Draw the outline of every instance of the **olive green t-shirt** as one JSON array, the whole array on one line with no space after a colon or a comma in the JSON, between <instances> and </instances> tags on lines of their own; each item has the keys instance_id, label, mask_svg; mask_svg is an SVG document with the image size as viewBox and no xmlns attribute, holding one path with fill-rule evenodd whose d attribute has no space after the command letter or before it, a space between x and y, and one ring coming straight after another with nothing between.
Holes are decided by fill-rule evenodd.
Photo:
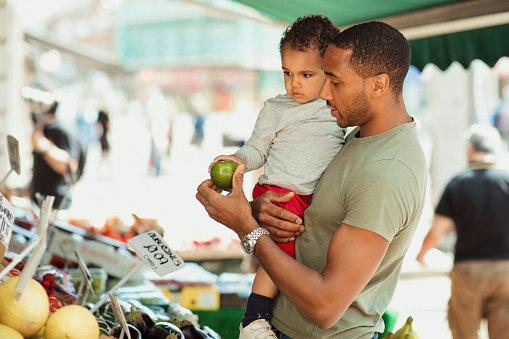
<instances>
[{"instance_id":1,"label":"olive green t-shirt","mask_svg":"<svg viewBox=\"0 0 509 339\"><path fill-rule=\"evenodd\" d=\"M416 122L402 124L378 135L361 138L357 137L358 129L350 132L345 145L325 171L316 188L311 205L305 212L304 219L306 230L296 241L296 259L311 268L321 272L326 264L328 246L333 234L342 223L372 231L382 236L390 242L387 252L379 267L367 285L355 299L343 316L332 328L325 330L320 329L311 322L281 293L277 296L271 322L278 330L295 339L326 338L371 338L374 332L383 332L384 326L381 317L387 308L394 293L401 269L403 258L408 248L420 218L424 203L427 177L427 168L424 155L418 140Z\"/></svg>"}]
</instances>

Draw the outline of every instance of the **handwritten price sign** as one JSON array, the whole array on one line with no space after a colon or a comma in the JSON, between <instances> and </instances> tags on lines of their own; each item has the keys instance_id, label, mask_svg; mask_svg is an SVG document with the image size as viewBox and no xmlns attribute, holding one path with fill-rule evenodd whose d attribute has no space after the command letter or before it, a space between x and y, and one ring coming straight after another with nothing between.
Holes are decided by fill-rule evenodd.
<instances>
[{"instance_id":1,"label":"handwritten price sign","mask_svg":"<svg viewBox=\"0 0 509 339\"><path fill-rule=\"evenodd\" d=\"M167 245L162 236L155 231L149 231L128 240L128 243L140 257L147 264L161 277L167 274L181 269L185 267L185 262Z\"/></svg>"},{"instance_id":2,"label":"handwritten price sign","mask_svg":"<svg viewBox=\"0 0 509 339\"><path fill-rule=\"evenodd\" d=\"M14 221L15 213L15 209L5 197L0 193L0 243L7 247L8 247L10 240Z\"/></svg>"}]
</instances>

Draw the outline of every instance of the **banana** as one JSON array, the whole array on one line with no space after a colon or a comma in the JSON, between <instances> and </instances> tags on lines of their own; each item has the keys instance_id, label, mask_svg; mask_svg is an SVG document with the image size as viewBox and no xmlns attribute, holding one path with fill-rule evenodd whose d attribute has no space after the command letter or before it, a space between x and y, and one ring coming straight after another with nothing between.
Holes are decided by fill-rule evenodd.
<instances>
[{"instance_id":1,"label":"banana","mask_svg":"<svg viewBox=\"0 0 509 339\"><path fill-rule=\"evenodd\" d=\"M394 335L394 339L420 339L416 332L415 332L412 327L413 317L409 316L404 326L397 331Z\"/></svg>"}]
</instances>

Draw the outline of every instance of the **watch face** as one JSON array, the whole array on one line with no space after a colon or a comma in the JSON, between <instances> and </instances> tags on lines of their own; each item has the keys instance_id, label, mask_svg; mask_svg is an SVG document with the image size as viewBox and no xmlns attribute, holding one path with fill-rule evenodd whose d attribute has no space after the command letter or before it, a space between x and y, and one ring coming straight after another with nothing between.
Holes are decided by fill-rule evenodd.
<instances>
[{"instance_id":1,"label":"watch face","mask_svg":"<svg viewBox=\"0 0 509 339\"><path fill-rule=\"evenodd\" d=\"M248 254L252 254L254 251L254 247L253 240L247 237L246 237L241 240L241 246L244 252L245 252Z\"/></svg>"}]
</instances>

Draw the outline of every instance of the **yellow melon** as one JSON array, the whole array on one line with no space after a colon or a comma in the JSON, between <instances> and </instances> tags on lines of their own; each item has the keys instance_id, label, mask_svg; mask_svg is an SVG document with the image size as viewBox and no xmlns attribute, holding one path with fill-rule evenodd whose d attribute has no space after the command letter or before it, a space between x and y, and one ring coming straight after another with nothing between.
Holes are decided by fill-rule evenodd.
<instances>
[{"instance_id":1,"label":"yellow melon","mask_svg":"<svg viewBox=\"0 0 509 339\"><path fill-rule=\"evenodd\" d=\"M26 339L45 339L44 336L44 331L45 327L42 327L41 330L34 335Z\"/></svg>"},{"instance_id":2,"label":"yellow melon","mask_svg":"<svg viewBox=\"0 0 509 339\"><path fill-rule=\"evenodd\" d=\"M46 292L40 283L33 279L30 280L19 302L15 298L17 293L15 286L20 277L14 277L0 285L0 324L3 324L17 331L24 337L30 337L37 333L44 325L48 318L49 312L49 304L48 297Z\"/></svg>"},{"instance_id":3,"label":"yellow melon","mask_svg":"<svg viewBox=\"0 0 509 339\"><path fill-rule=\"evenodd\" d=\"M87 308L77 305L68 305L60 308L50 316L45 326L45 339L96 339L100 337L99 325L94 315Z\"/></svg>"},{"instance_id":4,"label":"yellow melon","mask_svg":"<svg viewBox=\"0 0 509 339\"><path fill-rule=\"evenodd\" d=\"M23 339L23 337L20 333L13 329L5 325L1 324L0 325L0 339Z\"/></svg>"}]
</instances>

